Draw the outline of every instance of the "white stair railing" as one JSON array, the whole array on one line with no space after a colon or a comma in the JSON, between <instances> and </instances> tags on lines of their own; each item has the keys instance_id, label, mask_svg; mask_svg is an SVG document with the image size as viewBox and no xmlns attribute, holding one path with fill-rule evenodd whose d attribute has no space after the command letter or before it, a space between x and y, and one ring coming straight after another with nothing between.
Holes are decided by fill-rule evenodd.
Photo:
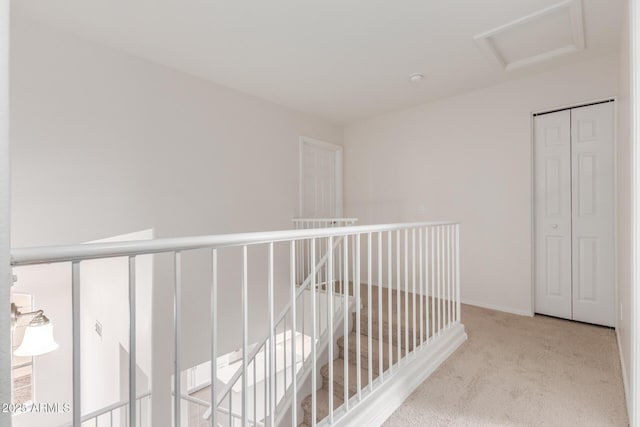
<instances>
[{"instance_id":1,"label":"white stair railing","mask_svg":"<svg viewBox=\"0 0 640 427\"><path fill-rule=\"evenodd\" d=\"M292 220L295 229L314 229L331 228L351 226L355 225L358 220L357 218L295 218ZM303 240L296 243L296 266L297 280L300 285L311 273L311 268L312 264L317 264L318 260L311 257L310 244L310 240ZM315 253L317 257L321 257L325 255L327 251L324 240L320 239L316 241ZM341 277L341 272L342 264L338 262L334 262L334 271L333 277ZM333 252L337 260L342 259L341 256L342 247ZM323 283L322 275L319 280L319 283Z\"/></svg>"},{"instance_id":2,"label":"white stair railing","mask_svg":"<svg viewBox=\"0 0 640 427\"><path fill-rule=\"evenodd\" d=\"M211 339L210 360L215 361L224 351L219 350L218 335L228 329L228 320L218 318L219 307L230 302L219 300L219 282L224 266L217 264L221 252L239 252L240 268L239 338L243 361L234 382L240 385L239 402L229 402L228 413L243 426L261 423L272 426L282 423L297 425L302 418L300 402L308 376L312 383L310 389L311 408L309 423L340 424L362 414L363 410L386 384L390 385L419 360L431 359L437 365L443 356L431 354L450 335L464 333L460 321L459 264L459 225L451 222L429 222L382 225L353 226L268 232L38 248L13 249L12 265L16 267L44 263L71 262L73 385L72 421L74 427L83 426L82 414L80 316L81 269L85 260L119 257L128 257L130 297L135 302L136 257L146 254L171 253L175 274L173 278L174 308L173 320L175 357L173 393L173 426L181 426L184 418L182 411L181 359L182 345L182 253L207 250L211 261ZM257 413L254 385L253 408L250 403L249 386L256 378L258 346L250 348L248 330L264 324L269 341L263 341L266 408L260 417ZM321 367L335 358L334 344L340 335L344 335L343 394L334 389L333 363L328 363L326 419L318 420L318 396L322 388L316 381ZM249 324L249 288L266 286L268 314L266 321ZM274 334L288 331L311 335L311 352L308 357L293 345L285 351L275 347ZM317 262L310 263L310 279L299 286L298 242L308 242L310 258L315 260L319 242L326 251ZM355 300L354 333L367 337L355 341L356 394L352 396L353 384L349 384L349 339L351 303ZM217 384L217 364L212 362L210 403L214 403L217 410L212 411L212 426L222 425L220 404L227 388L220 390ZM139 426L136 376L130 377L127 420L130 427ZM287 266L286 290L288 301L279 319L274 310L274 296L282 287L282 275L275 275ZM266 266L266 280L249 281L249 265L257 258L249 259L249 247L252 254L261 253L260 264ZM377 374L372 367L373 335L378 334L378 355L388 353L387 365L380 359ZM130 348L136 348L135 304L130 304ZM283 355L287 380L279 384L276 372L276 360ZM308 294L308 309L305 317L298 308L303 294ZM131 372L135 372L136 353L129 353ZM372 315L376 289L378 318ZM287 391L279 402L276 387ZM276 246L286 250L287 256L275 251ZM337 262L341 265L340 271L334 268ZM422 351L425 357L413 357ZM382 349L386 339L388 349ZM368 342L363 353L365 338Z\"/></svg>"},{"instance_id":3,"label":"white stair railing","mask_svg":"<svg viewBox=\"0 0 640 427\"><path fill-rule=\"evenodd\" d=\"M189 418L189 427L207 427L211 426L210 417L210 404L209 402L187 394L183 394L181 398L186 405ZM225 408L218 408L219 417L218 426L235 427L242 426L242 420L239 415ZM250 427L264 427L264 423L259 421L255 421L249 418L248 422ZM222 422L223 418L226 422Z\"/></svg>"},{"instance_id":4,"label":"white stair railing","mask_svg":"<svg viewBox=\"0 0 640 427\"><path fill-rule=\"evenodd\" d=\"M313 246L311 259L316 260L310 273L302 284L298 286L292 298L295 303L288 304L275 320L273 326L262 340L252 345L252 349L247 358L250 387L253 392L252 405L253 412L249 414L252 420L266 419L273 414L284 414L283 408L289 407L295 393L297 383L309 374L309 366L313 366L313 362L308 361L309 355L313 358L318 348L327 346L329 337L326 329L343 317L341 304L335 307L329 304L326 290L319 289L317 277L327 270L333 268L333 255L341 245L343 238L339 236L329 243L330 249L320 256L316 256L315 249L318 245ZM243 370L239 368L227 383L218 393L217 412L227 414L229 426L233 424L233 390L243 379ZM262 418L258 418L257 380L258 358L262 354L263 372L271 374L264 375L264 392L262 402ZM318 295L319 291L325 295L324 306L328 321L312 325L305 321L307 310L306 305L310 294L311 319L318 319L317 313L323 306ZM292 338L282 340L283 345L277 345L276 337L280 334ZM282 383L279 387L278 375L281 371ZM205 418L211 417L211 412L207 412ZM271 359L274 365L270 367ZM292 321L295 317L297 322ZM268 390L269 385L272 389Z\"/></svg>"},{"instance_id":5,"label":"white stair railing","mask_svg":"<svg viewBox=\"0 0 640 427\"><path fill-rule=\"evenodd\" d=\"M123 400L82 416L82 426L106 426L110 427L117 426L128 426L130 421L128 419L130 400ZM151 393L148 392L137 397L136 401L137 421L136 425L140 426L151 427ZM60 427L70 427L72 424L65 424Z\"/></svg>"}]
</instances>

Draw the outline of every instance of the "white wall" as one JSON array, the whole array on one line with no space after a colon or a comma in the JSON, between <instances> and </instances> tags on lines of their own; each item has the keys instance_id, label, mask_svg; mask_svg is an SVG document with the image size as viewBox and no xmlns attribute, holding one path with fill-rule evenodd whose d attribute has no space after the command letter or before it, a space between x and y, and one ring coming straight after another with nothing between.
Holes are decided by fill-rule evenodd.
<instances>
[{"instance_id":1,"label":"white wall","mask_svg":"<svg viewBox=\"0 0 640 427\"><path fill-rule=\"evenodd\" d=\"M341 144L342 127L192 77L47 28L14 15L12 19L11 122L13 182L12 231L13 247L79 242L151 227L160 237L290 228L298 207L298 142L301 135ZM185 313L183 362L186 368L208 359L209 337L209 307L208 254L185 255L184 294ZM170 258L159 256L154 261L154 355L158 356L153 365L154 407L162 412L159 419L168 419L169 373L172 368L172 298ZM239 312L239 284L236 275L221 281L220 298L230 302L221 304L220 318L236 318ZM221 353L235 349L238 324L232 321L225 325L220 342ZM252 288L251 323L262 325L258 315L265 310L261 298L267 291ZM223 266L237 266L237 260L231 260ZM259 287L259 279L249 283Z\"/></svg>"},{"instance_id":2,"label":"white wall","mask_svg":"<svg viewBox=\"0 0 640 427\"><path fill-rule=\"evenodd\" d=\"M632 267L631 263L632 245L632 170L631 130L630 113L631 109L630 84L630 36L629 25L632 13L628 13L628 18L624 20L621 35L621 40L619 64L619 95L617 105L617 183L617 288L619 305L616 329L620 351L621 361L628 409L630 408L631 398L630 378L633 365L631 357L632 299ZM629 8L629 1L624 2Z\"/></svg>"},{"instance_id":3,"label":"white wall","mask_svg":"<svg viewBox=\"0 0 640 427\"><path fill-rule=\"evenodd\" d=\"M532 309L531 168L531 112L617 95L618 57L615 55L560 68L550 72L445 99L410 109L383 115L349 125L345 130L345 215L360 218L360 224L372 223L423 220L461 220L461 298L467 302L523 314L530 314Z\"/></svg>"}]
</instances>

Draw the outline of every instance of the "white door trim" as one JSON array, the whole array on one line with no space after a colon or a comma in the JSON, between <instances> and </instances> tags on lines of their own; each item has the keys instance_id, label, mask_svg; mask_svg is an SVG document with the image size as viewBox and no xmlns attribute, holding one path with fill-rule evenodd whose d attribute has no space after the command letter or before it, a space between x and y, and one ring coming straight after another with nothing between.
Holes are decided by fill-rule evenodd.
<instances>
[{"instance_id":1,"label":"white door trim","mask_svg":"<svg viewBox=\"0 0 640 427\"><path fill-rule=\"evenodd\" d=\"M299 198L298 215L302 216L304 207L303 171L303 148L305 145L334 151L336 155L336 217L343 217L343 147L339 145L304 136L301 136L299 140L299 151L298 155L299 163L299 180L298 184L299 190Z\"/></svg>"}]
</instances>

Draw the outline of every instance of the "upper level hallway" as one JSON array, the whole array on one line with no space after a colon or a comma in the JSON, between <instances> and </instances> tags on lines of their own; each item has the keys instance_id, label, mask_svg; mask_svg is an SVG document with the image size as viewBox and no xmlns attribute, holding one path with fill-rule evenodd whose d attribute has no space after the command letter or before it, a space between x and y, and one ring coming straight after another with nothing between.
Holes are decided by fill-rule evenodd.
<instances>
[{"instance_id":1,"label":"upper level hallway","mask_svg":"<svg viewBox=\"0 0 640 427\"><path fill-rule=\"evenodd\" d=\"M614 331L608 328L543 316L525 317L462 304L461 314L469 339L434 374L421 385L385 423L384 427L417 426L573 426L629 426L618 348Z\"/></svg>"}]
</instances>

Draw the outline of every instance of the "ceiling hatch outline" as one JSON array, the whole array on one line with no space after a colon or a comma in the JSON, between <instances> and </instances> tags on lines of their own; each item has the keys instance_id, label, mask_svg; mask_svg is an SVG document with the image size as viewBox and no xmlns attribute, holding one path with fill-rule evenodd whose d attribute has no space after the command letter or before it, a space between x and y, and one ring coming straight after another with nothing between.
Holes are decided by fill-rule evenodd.
<instances>
[{"instance_id":1,"label":"ceiling hatch outline","mask_svg":"<svg viewBox=\"0 0 640 427\"><path fill-rule=\"evenodd\" d=\"M586 49L583 19L582 0L566 0L559 3L510 22L475 36L473 40L477 46L495 66L504 71L510 71L527 66L550 60L557 57L580 51Z\"/></svg>"}]
</instances>

